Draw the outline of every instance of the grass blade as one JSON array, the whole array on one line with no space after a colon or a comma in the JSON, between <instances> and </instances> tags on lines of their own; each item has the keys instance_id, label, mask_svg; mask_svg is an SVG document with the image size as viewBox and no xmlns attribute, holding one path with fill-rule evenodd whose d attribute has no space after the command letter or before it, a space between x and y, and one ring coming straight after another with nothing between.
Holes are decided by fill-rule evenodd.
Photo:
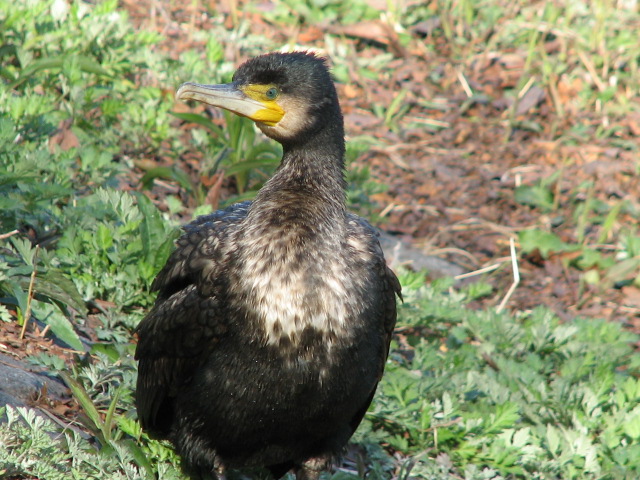
<instances>
[{"instance_id":1,"label":"grass blade","mask_svg":"<svg viewBox=\"0 0 640 480\"><path fill-rule=\"evenodd\" d=\"M93 424L91 429L99 432L103 432L105 427L101 416L89 395L81 384L70 376L65 372L59 372L59 374L72 393L74 397L78 402L89 419Z\"/></svg>"}]
</instances>

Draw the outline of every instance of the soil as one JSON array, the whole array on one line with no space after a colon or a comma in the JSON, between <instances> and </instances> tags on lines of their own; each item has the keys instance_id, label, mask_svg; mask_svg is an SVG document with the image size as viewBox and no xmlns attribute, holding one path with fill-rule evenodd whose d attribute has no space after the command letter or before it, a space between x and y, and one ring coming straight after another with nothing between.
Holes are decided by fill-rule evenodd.
<instances>
[{"instance_id":1,"label":"soil","mask_svg":"<svg viewBox=\"0 0 640 480\"><path fill-rule=\"evenodd\" d=\"M267 11L273 5L266 1L257 9L243 10L243 2L237 3L238 22L250 21L252 32L269 38L279 45L293 42L323 50L325 33L341 34L347 50L357 52L357 58L340 59L348 65L351 83L338 85L348 139L363 135L375 136L380 143L358 158L355 166L368 165L375 180L390 187L385 193L373 196L382 214L381 228L421 249L425 255L437 256L470 272L492 266L501 265L481 278L493 285L494 295L474 303L470 308L484 308L499 304L514 281L509 240L513 238L518 253L517 231L534 228L551 231L568 244L579 244L576 208L589 197L610 206L623 201L630 205L618 215L612 233L636 224L630 212L638 212L640 187L635 152L619 145L638 144L640 113L617 119L617 135L599 140L594 134L577 138L571 128L578 124L591 133L609 120L575 107L581 89L592 87L579 80L559 80L555 93L534 85L523 90L513 113L513 91L524 72L526 56L524 51L490 51L458 61L443 39L429 34L434 27L423 22L411 27L412 41L404 48L393 29L378 21L345 26L274 27L260 15L260 8ZM627 282L601 282L591 286L580 281L585 272L571 263L575 253L552 252L547 258L536 251L518 256L519 284L506 304L510 310L521 311L545 305L566 321L576 316L601 317L621 322L640 333L640 290ZM197 3L186 6L171 6L125 1L124 5L139 28L158 30L167 39L157 47L177 59L183 49L204 48L204 43L193 40L195 29L210 31L217 25L234 26L227 2L211 7ZM553 209L546 211L516 202L515 190L518 185L536 185L557 175L548 187L555 196ZM374 80L360 74L358 62L392 53L385 72ZM373 113L373 105L389 106L402 91L407 109L389 123ZM599 238L602 228L594 223L585 230L584 244L608 254L618 246ZM225 44L225 57L239 64L248 57L234 45ZM195 158L184 159L186 168L198 173ZM560 115L554 107L554 98L564 106ZM230 190L216 187L218 196ZM175 109L184 110L185 105L178 102Z\"/></svg>"}]
</instances>

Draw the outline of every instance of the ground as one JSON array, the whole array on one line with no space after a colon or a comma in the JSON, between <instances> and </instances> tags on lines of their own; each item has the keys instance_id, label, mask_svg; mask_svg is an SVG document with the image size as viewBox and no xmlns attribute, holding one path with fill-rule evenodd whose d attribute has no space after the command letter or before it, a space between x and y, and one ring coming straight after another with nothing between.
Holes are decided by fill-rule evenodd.
<instances>
[{"instance_id":1,"label":"ground","mask_svg":"<svg viewBox=\"0 0 640 480\"><path fill-rule=\"evenodd\" d=\"M493 293L470 307L483 308L499 303L513 282L509 238L518 239L517 232L528 229L550 230L568 244L579 244L576 205L594 199L608 206L625 200L627 207L618 214L613 231L635 225L638 208L640 187L635 150L624 145L635 144L640 133L640 111L616 120L616 134L607 138L571 135L577 125L586 131L610 127L608 118L574 108L576 98L588 85L582 80L559 80L553 92L534 86L523 90L514 116L510 93L524 72L526 51L492 51L455 61L450 45L429 33L438 26L422 21L411 27L412 40L407 47L400 45L397 34L383 22L363 22L349 26L316 25L274 29L259 13L273 7L268 1L243 14L243 1L236 6L240 20L251 21L252 32L282 44L292 43L319 48L325 47L325 34L338 35L360 59L341 59L348 65L351 83L337 85L346 122L347 140L364 134L374 136L379 142L356 160L355 165L369 165L374 180L389 187L386 192L372 197L381 215L379 227L420 248L427 255L439 256L471 272L487 267L495 267L482 278L493 286ZM581 280L586 272L570 263L577 253L566 251L543 256L535 252L519 256L520 282L505 306L512 310L528 310L544 304L566 321L578 315L618 320L640 333L640 288L615 279L589 284ZM122 2L137 27L160 32L166 40L156 46L176 59L184 49L204 47L204 43L193 40L195 28L206 31L221 23L233 26L231 8L224 2L214 8L197 2L183 7L156 2ZM548 188L553 194L553 208L546 211L515 201L515 188L520 185L533 185L552 178ZM583 244L605 252L617 249L610 237L599 238L602 229L590 224L584 231ZM389 54L391 59L375 79L361 74L357 64ZM227 44L224 57L238 64L246 58L234 44ZM198 180L198 151L183 162ZM4 331L0 343L11 344L12 335ZM545 46L550 52L559 46L551 40ZM401 106L392 106L398 94L403 96ZM153 160L161 164L171 161L161 155ZM51 343L36 334L31 341ZM184 104L176 103L176 111L189 109ZM380 106L387 116L372 113ZM561 113L556 104L565 105Z\"/></svg>"},{"instance_id":2,"label":"ground","mask_svg":"<svg viewBox=\"0 0 640 480\"><path fill-rule=\"evenodd\" d=\"M469 308L486 308L500 304L514 280L509 239L515 240L520 281L505 307L517 312L545 305L567 322L576 316L611 319L640 334L640 289L628 280L633 272L617 277L613 271L575 265L576 250L522 252L518 232L531 229L550 231L569 245L586 246L605 254L616 250L620 230L635 228L639 205L640 182L636 154L640 125L640 111L614 118L574 107L584 90L594 87L585 79L560 77L551 90L527 83L520 91L515 109L512 92L525 71L526 53L520 50L490 50L464 58L452 54L452 47L431 32L436 26L421 22L409 27L410 43L403 46L396 32L382 21L356 23L348 26L320 25L275 28L260 15L260 8L270 9L270 2L259 3L259 8L243 10L243 3L210 7L195 1L185 6L160 2L124 0L122 4L138 27L161 32L166 40L156 46L178 60L181 50L205 46L193 36L194 29L208 30L221 23L233 27L232 8L242 21L251 22L252 32L269 38L276 44L294 44L325 48L327 32L340 38L358 58L340 59L349 69L350 82L337 84L349 139L367 134L378 141L355 161L355 166L369 165L374 180L389 187L386 192L373 195L381 228L420 248L427 255L438 256L471 272L494 266L481 278L493 286L492 294L472 304ZM26 343L17 340L18 330L5 326L0 332L0 347L21 356L48 350L71 358L72 352L56 347L39 329L27 332ZM596 208L582 215L580 206L598 203L603 206L602 218L615 204L625 203L607 231L602 220L592 221L599 214ZM363 75L359 65L382 57L389 61L374 77ZM543 199L517 200L518 186L540 186ZM232 43L226 45L225 58L238 64L247 57ZM198 151L183 160L185 168L198 180ZM559 46L552 38L544 45L549 54ZM590 269L600 275L601 281L586 281ZM160 154L151 160L161 165L171 161ZM612 135L578 134L613 129ZM189 107L176 102L176 110L186 111ZM188 124L181 127L187 139ZM230 186L222 192L234 193ZM552 204L544 208L544 198Z\"/></svg>"},{"instance_id":3,"label":"ground","mask_svg":"<svg viewBox=\"0 0 640 480\"><path fill-rule=\"evenodd\" d=\"M447 43L428 37L429 25L415 24L409 48L400 46L396 33L379 21L340 27L305 26L283 30L273 28L256 12L244 14L241 2L237 14L251 21L252 31L284 44L293 39L294 43L322 48L326 32L341 34L361 59L372 59L388 53L393 55L382 75L372 78L359 74L356 60L348 61L352 83L338 85L348 139L364 134L376 136L380 143L361 156L355 164L370 166L374 179L390 187L386 193L373 196L384 216L379 226L422 248L426 254L440 256L471 271L498 264L502 265L484 278L494 286L493 294L472 308L499 304L513 281L509 244L519 231L532 228L549 229L567 243L576 243L576 203L585 202L587 196L611 205L622 200L629 202L631 213L640 207L636 194L640 189L635 150L623 148L624 141L635 143L640 132L640 113L628 116L616 125L618 133L611 138L572 137L571 128L581 124L587 130L607 125L607 119L572 107L582 88L591 88L579 80L559 81L553 93L535 86L522 91L514 118L510 118L512 100L508 93L522 75L526 59L525 51L492 51L456 62ZM640 332L640 288L603 281L593 286L580 281L585 272L570 265L572 252L559 252L546 259L534 252L519 258L520 282L506 306L514 310L526 310L545 304L566 321L575 316L602 317L624 322ZM144 2L124 2L133 20L141 27L161 31L168 39L159 47L177 58L181 49L197 47L198 43L191 40L194 29L210 29L223 18L231 26L231 15L223 4L215 11L197 3L186 7L166 7ZM548 212L516 202L514 192L517 185L534 185L554 175L560 175L552 185L555 207ZM398 117L386 121L373 113L373 104L388 108L399 94L405 95ZM605 251L616 248L595 227L585 232L584 243ZM622 211L616 220L618 229L636 223L631 214ZM225 54L240 64L245 57L230 43ZM546 47L550 50L560 47L551 40ZM566 106L559 115L556 102Z\"/></svg>"}]
</instances>

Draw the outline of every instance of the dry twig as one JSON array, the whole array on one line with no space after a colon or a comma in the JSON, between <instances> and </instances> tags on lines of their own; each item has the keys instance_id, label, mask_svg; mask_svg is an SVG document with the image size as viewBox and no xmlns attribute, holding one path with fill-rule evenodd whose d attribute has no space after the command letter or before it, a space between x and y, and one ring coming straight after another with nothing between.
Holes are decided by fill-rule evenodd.
<instances>
[{"instance_id":1,"label":"dry twig","mask_svg":"<svg viewBox=\"0 0 640 480\"><path fill-rule=\"evenodd\" d=\"M510 237L510 249L512 265L514 281L513 282L509 289L497 308L497 313L500 313L504 309L506 304L519 284L520 282L520 276L515 247L515 243L513 237Z\"/></svg>"},{"instance_id":2,"label":"dry twig","mask_svg":"<svg viewBox=\"0 0 640 480\"><path fill-rule=\"evenodd\" d=\"M23 339L25 334L28 322L30 318L31 312L31 304L33 299L35 279L37 271L37 264L36 262L39 250L39 246L38 243L35 247L34 255L32 260L33 264L33 268L31 276L28 290L27 301L27 305L24 314L22 329L20 335L20 339Z\"/></svg>"},{"instance_id":3,"label":"dry twig","mask_svg":"<svg viewBox=\"0 0 640 480\"><path fill-rule=\"evenodd\" d=\"M17 230L14 230L4 234L0 234L0 240L3 239L8 238L19 233L19 230L15 229Z\"/></svg>"}]
</instances>

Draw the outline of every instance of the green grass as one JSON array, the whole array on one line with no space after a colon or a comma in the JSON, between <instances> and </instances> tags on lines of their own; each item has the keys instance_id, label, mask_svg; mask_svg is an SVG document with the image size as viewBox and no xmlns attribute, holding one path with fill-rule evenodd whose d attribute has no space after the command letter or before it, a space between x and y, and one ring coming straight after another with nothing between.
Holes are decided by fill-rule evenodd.
<instances>
[{"instance_id":1,"label":"green grass","mask_svg":"<svg viewBox=\"0 0 640 480\"><path fill-rule=\"evenodd\" d=\"M24 322L29 311L72 349L84 349L75 327L86 322L88 305L100 326L89 356L67 366L56 357L42 355L29 359L65 379L83 412L75 426L64 427L35 415L33 410L5 408L9 422L0 425L0 477L55 479L75 478L181 478L178 460L167 444L151 440L139 429L133 404L135 377L131 332L154 300L148 287L171 250L184 200L198 212L208 209L199 177L221 173L232 178L240 197L251 196L268 175L280 151L241 119L227 116L224 129L204 115L175 113L171 91L183 81L226 82L235 67L224 59L222 44L237 40L246 53L275 48L273 41L250 34L251 26L237 13L231 31L219 25L211 32L194 32L204 49L185 51L176 61L152 48L162 39L157 33L135 30L115 0L90 4L47 1L26 4L0 0L0 234L31 227L44 245L37 249L21 235L3 241L0 256L0 322ZM384 479L634 479L640 477L640 364L632 346L638 340L617 323L577 318L565 324L545 309L499 315L492 309L474 311L465 306L492 289L483 283L456 290L448 279L426 285L422 274L401 273L406 300L399 310L398 334L377 397L354 439L364 447L355 467L326 477ZM543 7L525 2L436 2L406 6L390 1L387 16L396 25L402 45L414 42L408 32L419 21L436 17L440 22L425 47L459 65L486 51L524 51L526 63L523 81L511 89L515 99L531 81L550 92L558 119L579 110L597 121L556 131L556 140L568 145L591 139L634 150L637 146L618 139L614 121L637 108L639 90L637 29L640 14L615 7L613 0L593 2L546 2ZM564 221L573 234L560 238L546 221L518 232L521 250L543 256L571 252L566 267L579 270L585 289L639 284L640 232L632 225L621 225L621 218L639 218L632 204L595 199L590 183L560 193L561 169L545 180L515 189L514 200L545 217L572 212ZM345 10L340 2L290 1L265 14L267 22L284 23L295 10L295 25L328 22L354 23L380 16L362 1ZM329 34L324 41L334 57L337 80L349 82L351 65L363 79L386 78L389 53L346 62L351 44ZM349 202L356 210L375 216L369 196L386 188L370 180L367 168L350 168ZM403 129L403 117L411 108L408 90L400 90L390 104L370 108L394 133ZM160 178L179 186L184 197L167 199L163 212L144 194ZM568 102L558 101L557 84L591 75L592 82ZM348 144L349 163L362 154L375 140L363 137ZM199 172L191 172L182 160L193 149L204 152ZM147 168L144 174L132 178L133 166L150 157L170 160ZM514 103L505 117L508 133L522 127ZM179 136L180 121L194 124L189 144ZM34 300L28 295L34 277ZM96 309L95 299L109 306ZM555 40L557 50L544 48ZM605 240L614 250L600 248Z\"/></svg>"}]
</instances>

